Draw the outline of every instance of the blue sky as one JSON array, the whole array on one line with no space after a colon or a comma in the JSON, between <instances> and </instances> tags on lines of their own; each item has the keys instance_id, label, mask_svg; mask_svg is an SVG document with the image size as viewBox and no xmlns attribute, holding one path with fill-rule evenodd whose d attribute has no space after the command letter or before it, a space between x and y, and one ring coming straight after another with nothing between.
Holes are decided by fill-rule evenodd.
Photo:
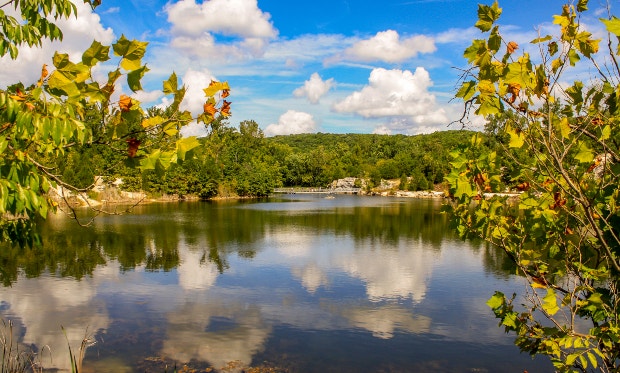
<instances>
[{"instance_id":1,"label":"blue sky","mask_svg":"<svg viewBox=\"0 0 620 373\"><path fill-rule=\"evenodd\" d=\"M144 91L132 95L147 107L167 102L158 91L162 82L174 70L189 90L185 108L198 114L204 99L200 89L212 79L227 81L231 84L232 117L229 124L236 126L242 120L255 120L267 135L309 132L418 134L450 129L447 124L459 117L462 108L458 101L452 101L459 75L458 68L464 67L463 51L480 33L473 26L477 18L477 2L465 0L318 0L310 1L246 0L115 1L105 0L94 12L76 0L79 17L62 23L66 41L24 54L19 62L0 60L7 68L0 72L0 86L16 80L36 81L42 63L49 61L53 50L64 50L77 57L94 39L110 44L123 33L128 38L149 41L149 53L145 61L151 70L144 79ZM564 1L507 0L499 2L504 11L500 22L510 37L521 45L535 38L537 26L548 27L554 14L560 13ZM193 125L185 134L205 134L203 128ZM592 2L592 19L596 19L598 2Z\"/></svg>"}]
</instances>

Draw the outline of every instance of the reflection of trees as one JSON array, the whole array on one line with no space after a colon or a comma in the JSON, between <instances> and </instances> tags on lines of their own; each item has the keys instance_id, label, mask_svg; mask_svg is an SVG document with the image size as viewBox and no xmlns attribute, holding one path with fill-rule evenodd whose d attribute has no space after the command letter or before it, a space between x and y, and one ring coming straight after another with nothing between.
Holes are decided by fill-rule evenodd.
<instances>
[{"instance_id":1,"label":"reflection of trees","mask_svg":"<svg viewBox=\"0 0 620 373\"><path fill-rule=\"evenodd\" d=\"M299 202L285 202L282 210L261 209L260 201L210 202L155 204L138 206L132 214L120 216L99 216L92 227L80 228L71 220L61 216L51 217L42 227L43 245L35 248L0 247L0 279L5 286L15 281L20 270L29 277L35 277L47 271L79 279L92 274L95 268L111 259L117 260L122 271L142 266L148 270L170 270L179 266L178 246L181 239L191 246L200 245L205 254L204 260L215 264L221 273L228 268L227 255L233 253L250 260L255 256L266 233L286 230L291 227L321 234L352 237L360 247L370 242L373 247L395 246L402 240L417 240L439 251L446 234L446 217L439 212L441 202L434 200L403 200L377 197L347 197L360 199L350 205L324 209L314 209L312 202L306 208L287 210L287 206L294 205ZM495 271L506 270L506 263L489 251L486 264Z\"/></svg>"}]
</instances>

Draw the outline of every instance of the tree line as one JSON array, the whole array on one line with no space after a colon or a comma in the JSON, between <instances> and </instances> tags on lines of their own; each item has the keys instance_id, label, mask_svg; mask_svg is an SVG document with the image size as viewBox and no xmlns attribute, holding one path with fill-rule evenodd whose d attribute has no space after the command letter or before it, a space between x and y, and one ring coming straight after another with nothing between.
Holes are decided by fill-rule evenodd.
<instances>
[{"instance_id":1,"label":"tree line","mask_svg":"<svg viewBox=\"0 0 620 373\"><path fill-rule=\"evenodd\" d=\"M153 196L170 195L187 196L191 195L204 199L221 196L259 197L269 195L276 187L328 187L334 180L351 177L363 180L367 188L378 186L382 180L400 179L400 190L430 190L436 184L442 183L445 175L450 172L450 152L471 137L472 131L455 130L415 136L362 134L336 134L320 133L265 137L258 124L252 120L242 121L237 128L229 124L225 119L213 124L207 136L198 139L201 145L193 150L193 156L165 170L155 170L142 171L124 163L117 152L111 151L108 146L87 146L73 149L66 158L59 159L57 167L67 182L82 188L92 185L94 178L100 176L109 182L122 178L121 189L128 191L142 191Z\"/></svg>"}]
</instances>

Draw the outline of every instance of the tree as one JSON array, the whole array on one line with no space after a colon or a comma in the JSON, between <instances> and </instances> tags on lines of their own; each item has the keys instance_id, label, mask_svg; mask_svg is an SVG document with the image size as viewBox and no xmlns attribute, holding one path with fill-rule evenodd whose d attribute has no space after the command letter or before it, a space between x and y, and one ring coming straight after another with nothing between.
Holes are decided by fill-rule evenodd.
<instances>
[{"instance_id":1,"label":"tree","mask_svg":"<svg viewBox=\"0 0 620 373\"><path fill-rule=\"evenodd\" d=\"M215 121L230 115L230 103L224 99L228 96L229 88L226 82L213 82L205 91L204 113L195 118L188 112L179 110L186 88L180 87L175 72L163 84L162 93L172 96L172 102L167 109L150 115L142 109L140 102L124 94L114 95L115 91L127 86L133 93L142 89L141 80L149 70L142 62L148 43L121 36L116 43L106 47L95 40L77 62L71 61L68 55L56 52L53 58L53 68L44 65L39 80L30 85L16 84L0 91L0 230L2 240L33 244L37 237L33 232L37 216L44 219L49 211L56 209L56 203L49 198L48 191L58 186L73 192L86 191L67 181L59 171L57 160L67 158L70 150L101 147L115 153L130 167L161 172L176 163L182 163L200 144L195 137L182 138L178 136L179 130L193 120L209 125ZM69 0L12 0L2 6L12 5L23 17L22 23L0 11L0 55L8 53L15 58L21 45L40 45L42 38L61 39L63 34L44 17L67 17L76 13L75 7ZM104 81L97 81L92 71L105 63L107 67L114 62L116 67L108 72ZM91 5L96 6L100 1L94 0Z\"/></svg>"},{"instance_id":2,"label":"tree","mask_svg":"<svg viewBox=\"0 0 620 373\"><path fill-rule=\"evenodd\" d=\"M549 356L558 371L591 370L618 371L620 354L620 74L618 42L620 37L620 20L611 14L601 21L608 33L605 41L595 39L580 20L588 9L588 0L579 0L573 5L565 5L553 19L557 35L539 35L519 55L517 42L504 38L497 23L502 11L497 3L479 6L476 27L484 33L486 39L476 39L464 54L469 64L456 95L465 101L466 112L484 116L501 115L503 120L495 122L498 132L507 137L507 149L481 153L482 136L474 136L470 145L454 153L453 168L446 180L450 183L454 226L463 237L479 237L503 250L529 282L528 291L521 297L496 292L487 303L507 332L516 333L515 343L525 352ZM520 194L511 197L491 196L489 192L501 192L503 161L506 157L517 165ZM584 83L578 71L589 70ZM515 157L516 151L528 153L529 157ZM530 50L538 51L536 56L528 54Z\"/></svg>"}]
</instances>

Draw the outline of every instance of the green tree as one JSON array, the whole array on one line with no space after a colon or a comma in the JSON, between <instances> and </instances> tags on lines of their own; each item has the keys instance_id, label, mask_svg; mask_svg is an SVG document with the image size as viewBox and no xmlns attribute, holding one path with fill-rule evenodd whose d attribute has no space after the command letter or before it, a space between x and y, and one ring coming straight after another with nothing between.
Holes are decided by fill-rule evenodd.
<instances>
[{"instance_id":1,"label":"green tree","mask_svg":"<svg viewBox=\"0 0 620 373\"><path fill-rule=\"evenodd\" d=\"M213 82L204 90L206 98L203 113L194 119L189 112L178 109L185 95L185 88L179 86L176 74L172 73L163 84L162 92L172 97L170 107L156 115L150 115L143 110L140 103L126 95L114 96L113 92L118 85L125 84L134 92L142 89L141 81L148 68L142 61L148 43L121 37L113 44L106 47L95 40L83 54L80 61L72 62L67 54L55 52L51 74L44 65L39 81L29 85L17 84L0 91L0 215L0 239L24 243L33 243L37 238L33 232L36 217L45 218L49 210L54 210L57 204L49 198L49 189L59 186L74 192L85 191L69 182L57 171L58 159L66 159L71 150L97 146L119 153L127 166L161 173L175 163L182 163L200 144L196 138L179 138L179 129L195 119L208 126L219 118L229 116L230 103L224 100L229 90L227 83ZM38 45L45 36L57 40L62 37L59 29L47 21L45 17L67 17L75 13L75 8L71 2L64 0L36 0L28 1L12 0L2 6L13 5L24 19L19 22L0 11L0 55L8 53L14 58L20 45ZM107 66L115 66L108 72L106 81L96 81L92 73L93 69L101 68L103 63ZM95 0L90 4L94 6L100 2ZM76 175L68 175L75 181Z\"/></svg>"},{"instance_id":2,"label":"green tree","mask_svg":"<svg viewBox=\"0 0 620 373\"><path fill-rule=\"evenodd\" d=\"M508 150L483 151L483 136L474 136L469 146L453 154L453 169L446 179L450 184L453 218L457 230L465 237L479 237L502 249L529 283L528 291L519 297L496 292L487 303L507 332L516 333L515 344L532 355L548 355L558 371L619 371L620 340L620 74L618 42L620 35L620 19L613 16L600 20L608 33L606 41L595 40L580 19L588 9L587 0L581 0L572 5L566 5L552 20L558 31L553 35L540 35L521 54L515 41L505 39L496 23L503 11L497 3L479 6L477 28L484 33L486 39L476 39L464 53L469 65L457 95L466 102L466 110L483 116L500 115L502 120L493 123L495 132L505 137ZM501 192L506 157L511 157L521 193L512 197L492 196L487 192ZM589 68L588 81L580 81L578 72ZM534 59L529 50L540 51ZM530 155L526 157L514 157L520 152Z\"/></svg>"}]
</instances>

